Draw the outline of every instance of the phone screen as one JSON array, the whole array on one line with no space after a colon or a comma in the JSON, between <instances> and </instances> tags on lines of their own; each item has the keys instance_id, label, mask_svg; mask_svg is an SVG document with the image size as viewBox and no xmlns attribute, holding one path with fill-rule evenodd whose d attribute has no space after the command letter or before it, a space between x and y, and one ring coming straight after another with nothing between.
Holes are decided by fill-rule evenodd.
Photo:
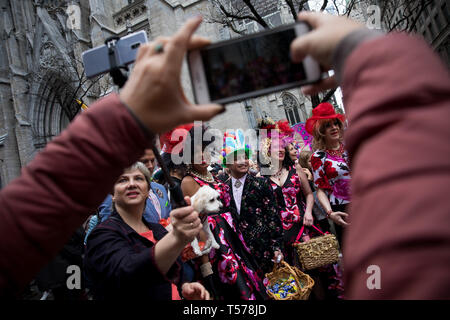
<instances>
[{"instance_id":1,"label":"phone screen","mask_svg":"<svg viewBox=\"0 0 450 320\"><path fill-rule=\"evenodd\" d=\"M238 95L298 81L302 81L306 79L306 75L302 63L297 64L292 62L290 58L290 47L291 43L296 37L295 31L292 28L281 32L262 36L232 43L225 46L206 49L201 51L201 55L209 90L211 100L218 100L226 97Z\"/></svg>"}]
</instances>

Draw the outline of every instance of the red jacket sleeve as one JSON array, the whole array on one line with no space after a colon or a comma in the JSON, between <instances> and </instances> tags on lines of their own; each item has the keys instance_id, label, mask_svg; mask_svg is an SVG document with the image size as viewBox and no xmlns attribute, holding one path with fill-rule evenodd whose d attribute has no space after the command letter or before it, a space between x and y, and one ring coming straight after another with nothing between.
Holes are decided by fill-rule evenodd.
<instances>
[{"instance_id":1,"label":"red jacket sleeve","mask_svg":"<svg viewBox=\"0 0 450 320\"><path fill-rule=\"evenodd\" d=\"M447 68L423 40L403 34L391 34L384 37L361 44L346 60L343 77L343 89L349 124L345 139L351 157L352 169L352 200L350 212L350 225L344 238L344 254L346 297L353 299L446 299L450 298L450 274L447 269L450 264L450 203L447 198L450 187L450 163L448 157L450 153L450 80ZM378 285L375 272L369 270L371 265L378 266L380 272Z\"/></svg>"},{"instance_id":2,"label":"red jacket sleeve","mask_svg":"<svg viewBox=\"0 0 450 320\"><path fill-rule=\"evenodd\" d=\"M37 271L58 252L78 226L82 224L88 216L103 200L124 168L130 165L140 157L148 143L145 135L124 105L120 101L116 94L112 94L92 105L90 109L78 116L62 134L47 145L23 171L21 176L13 181L0 192L0 295L11 294L16 292L30 281Z\"/></svg>"}]
</instances>

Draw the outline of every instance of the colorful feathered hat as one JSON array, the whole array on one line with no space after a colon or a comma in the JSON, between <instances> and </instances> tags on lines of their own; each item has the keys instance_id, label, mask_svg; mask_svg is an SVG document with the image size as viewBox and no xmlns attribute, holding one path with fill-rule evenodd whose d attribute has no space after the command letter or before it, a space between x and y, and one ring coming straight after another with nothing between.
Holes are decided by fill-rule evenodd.
<instances>
[{"instance_id":1,"label":"colorful feathered hat","mask_svg":"<svg viewBox=\"0 0 450 320\"><path fill-rule=\"evenodd\" d=\"M245 143L245 138L242 130L238 129L234 131L225 132L223 139L223 148L221 154L222 163L225 168L227 163L227 159L232 155L240 151L244 151L249 160L251 156L251 150L249 145Z\"/></svg>"}]
</instances>

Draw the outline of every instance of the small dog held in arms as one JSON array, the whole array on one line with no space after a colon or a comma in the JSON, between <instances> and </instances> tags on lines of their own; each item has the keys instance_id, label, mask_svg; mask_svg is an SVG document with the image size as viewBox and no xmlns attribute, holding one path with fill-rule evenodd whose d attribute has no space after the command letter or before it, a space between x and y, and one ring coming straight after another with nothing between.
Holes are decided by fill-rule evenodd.
<instances>
[{"instance_id":1,"label":"small dog held in arms","mask_svg":"<svg viewBox=\"0 0 450 320\"><path fill-rule=\"evenodd\" d=\"M203 231L209 236L202 251L200 249L197 237L191 243L194 252L197 256L201 256L209 253L212 248L218 249L219 247L209 227L207 216L210 213L218 212L222 206L220 199L220 195L217 191L212 188L208 186L202 186L191 198L191 205L193 206L194 210L198 212L201 220L203 224Z\"/></svg>"}]
</instances>

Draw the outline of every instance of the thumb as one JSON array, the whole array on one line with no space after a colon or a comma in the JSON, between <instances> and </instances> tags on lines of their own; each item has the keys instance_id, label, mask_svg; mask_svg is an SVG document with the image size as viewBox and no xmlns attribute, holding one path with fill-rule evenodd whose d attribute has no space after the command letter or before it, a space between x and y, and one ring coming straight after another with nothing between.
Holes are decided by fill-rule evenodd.
<instances>
[{"instance_id":1,"label":"thumb","mask_svg":"<svg viewBox=\"0 0 450 320\"><path fill-rule=\"evenodd\" d=\"M210 44L212 42L207 38L195 35L193 35L190 40L188 47L189 50L193 50L198 49Z\"/></svg>"},{"instance_id":2,"label":"thumb","mask_svg":"<svg viewBox=\"0 0 450 320\"><path fill-rule=\"evenodd\" d=\"M303 36L297 37L291 44L290 48L291 58L293 62L298 63L299 63L304 60L305 57L312 54L312 46L313 40L316 36L315 35L315 31L313 31Z\"/></svg>"},{"instance_id":3,"label":"thumb","mask_svg":"<svg viewBox=\"0 0 450 320\"><path fill-rule=\"evenodd\" d=\"M314 12L308 11L303 11L298 14L298 20L306 22L314 29L318 28L320 24L320 20L322 16L323 18L323 13Z\"/></svg>"},{"instance_id":4,"label":"thumb","mask_svg":"<svg viewBox=\"0 0 450 320\"><path fill-rule=\"evenodd\" d=\"M323 13L311 12L300 12L298 15L298 19L305 22L309 24L313 30L305 35L296 38L291 44L291 56L293 61L297 63L301 62L306 56L311 54L311 43L314 38L316 33L314 30L320 26L320 20L323 16Z\"/></svg>"},{"instance_id":5,"label":"thumb","mask_svg":"<svg viewBox=\"0 0 450 320\"><path fill-rule=\"evenodd\" d=\"M192 286L190 285L186 285L183 289L183 293L186 295L191 295L193 292Z\"/></svg>"}]
</instances>

